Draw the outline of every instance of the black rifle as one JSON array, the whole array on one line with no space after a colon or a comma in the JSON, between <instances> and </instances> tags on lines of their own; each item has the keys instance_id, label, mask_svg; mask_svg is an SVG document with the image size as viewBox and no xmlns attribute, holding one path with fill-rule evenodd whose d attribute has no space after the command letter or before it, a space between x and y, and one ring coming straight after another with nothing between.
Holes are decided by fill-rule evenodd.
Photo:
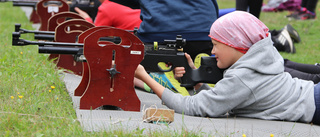
<instances>
[{"instance_id":1,"label":"black rifle","mask_svg":"<svg viewBox=\"0 0 320 137\"><path fill-rule=\"evenodd\" d=\"M98 0L71 0L71 2L69 2L70 11L73 12L78 13L73 9L76 7L77 7L82 10L86 12L92 19L93 20L95 20L96 14L97 16L98 8L101 4L102 3Z\"/></svg>"},{"instance_id":2,"label":"black rifle","mask_svg":"<svg viewBox=\"0 0 320 137\"><path fill-rule=\"evenodd\" d=\"M159 44L151 44L145 43L145 53L144 58L140 64L143 65L147 72L167 72L172 70L176 67L184 67L186 71L184 75L181 79L181 86L186 87L191 87L201 82L207 83L211 83L216 84L223 76L223 71L217 67L216 60L214 57L201 57L201 66L197 69L193 69L190 67L184 54L181 50L187 41L180 36L177 36L176 40L164 40L164 42ZM39 45L39 53L56 54L70 54L75 55L76 60L80 60L85 61L83 58L83 43L71 43L49 42L37 42L20 39L20 34L17 32L13 32L12 41L12 45L16 46L33 45ZM168 69L163 69L158 65L161 61L171 65Z\"/></svg>"},{"instance_id":3,"label":"black rifle","mask_svg":"<svg viewBox=\"0 0 320 137\"><path fill-rule=\"evenodd\" d=\"M0 2L13 2L13 6L21 6L32 7L34 10L38 1L39 3L39 0L0 0Z\"/></svg>"},{"instance_id":4,"label":"black rifle","mask_svg":"<svg viewBox=\"0 0 320 137\"><path fill-rule=\"evenodd\" d=\"M15 24L15 32L19 32L21 34L30 33L34 33L34 39L41 40L48 40L53 41L55 36L55 32L53 31L39 31L31 30L21 29L21 24ZM108 38L104 37L106 38L102 38L102 40L109 41L111 41L115 43L120 43L120 38L116 37L112 39ZM128 30L126 31L131 32L135 34L137 32L138 28L134 28L134 30Z\"/></svg>"},{"instance_id":5,"label":"black rifle","mask_svg":"<svg viewBox=\"0 0 320 137\"><path fill-rule=\"evenodd\" d=\"M18 34L33 33L34 33L34 39L41 40L48 40L53 41L55 36L55 32L53 31L39 31L31 30L21 29L21 24L15 24L15 32L19 32L17 33L16 34L20 33Z\"/></svg>"},{"instance_id":6,"label":"black rifle","mask_svg":"<svg viewBox=\"0 0 320 137\"><path fill-rule=\"evenodd\" d=\"M93 20L95 20L96 14L97 16L98 8L101 4L102 3L98 0L68 0L67 3L69 6L70 11L73 12L78 13L73 9L76 7L77 7L82 10L86 12L92 19ZM13 2L13 6L22 6L31 7L35 10L36 10L36 6L39 1L40 0L0 0L0 2L6 2L11 1ZM48 1L47 5L48 4L52 4L58 5L62 4L58 1L51 0L53 1Z\"/></svg>"},{"instance_id":7,"label":"black rifle","mask_svg":"<svg viewBox=\"0 0 320 137\"><path fill-rule=\"evenodd\" d=\"M20 34L31 33L38 34L53 35L56 33L53 31L39 31L31 30L21 29L21 24L15 24L15 32L18 32Z\"/></svg>"},{"instance_id":8,"label":"black rifle","mask_svg":"<svg viewBox=\"0 0 320 137\"><path fill-rule=\"evenodd\" d=\"M14 1L16 0L12 1L13 2L13 6L20 6L33 7L31 8L36 9L36 5L38 1Z\"/></svg>"},{"instance_id":9,"label":"black rifle","mask_svg":"<svg viewBox=\"0 0 320 137\"><path fill-rule=\"evenodd\" d=\"M12 45L17 46L34 45L44 46L48 45L53 46L71 46L75 47L75 46L79 47L83 47L83 44L77 43L71 43L55 42L50 42L36 41L32 41L21 39L20 38L20 33L18 32L13 32L12 35Z\"/></svg>"},{"instance_id":10,"label":"black rifle","mask_svg":"<svg viewBox=\"0 0 320 137\"><path fill-rule=\"evenodd\" d=\"M13 2L13 6L20 6L31 7L35 10L36 10L36 6L39 1L40 0L1 0L1 2L6 2L11 1ZM51 1L47 1L49 2L45 4L50 4L61 5L61 2L57 1L53 1L55 0Z\"/></svg>"}]
</instances>

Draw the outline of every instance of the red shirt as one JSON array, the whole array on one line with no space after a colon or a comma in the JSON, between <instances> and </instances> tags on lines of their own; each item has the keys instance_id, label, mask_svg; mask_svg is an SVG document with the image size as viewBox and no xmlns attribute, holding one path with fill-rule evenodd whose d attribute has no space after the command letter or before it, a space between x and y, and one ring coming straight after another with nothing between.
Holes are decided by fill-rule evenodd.
<instances>
[{"instance_id":1,"label":"red shirt","mask_svg":"<svg viewBox=\"0 0 320 137\"><path fill-rule=\"evenodd\" d=\"M122 29L128 30L132 30L136 27L139 28L141 22L143 22L140 19L140 9L132 9L126 6L121 5L113 2L108 1L110 0L106 0L99 6L98 11L94 24L96 26L110 26ZM86 20L92 23L93 23L92 19L90 18L86 18Z\"/></svg>"}]
</instances>

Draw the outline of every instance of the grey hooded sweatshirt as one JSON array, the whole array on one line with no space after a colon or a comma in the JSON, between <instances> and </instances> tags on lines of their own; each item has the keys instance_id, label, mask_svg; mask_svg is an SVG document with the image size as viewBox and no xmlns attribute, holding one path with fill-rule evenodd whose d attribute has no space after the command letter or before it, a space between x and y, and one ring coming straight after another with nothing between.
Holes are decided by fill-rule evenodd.
<instances>
[{"instance_id":1,"label":"grey hooded sweatshirt","mask_svg":"<svg viewBox=\"0 0 320 137\"><path fill-rule=\"evenodd\" d=\"M245 54L227 70L225 71L223 79L217 83L213 89L205 84L199 89L201 91L197 94L192 96L183 96L166 89L164 91L162 95L162 99L165 105L179 113L183 113L187 115L207 117L217 117L229 113L237 116L255 118L270 120L283 120L290 121L311 122L315 111L314 90L314 84L312 81L308 81L295 78L292 78L290 74L284 71L284 60L274 47L270 36L252 45L246 54Z\"/></svg>"}]
</instances>

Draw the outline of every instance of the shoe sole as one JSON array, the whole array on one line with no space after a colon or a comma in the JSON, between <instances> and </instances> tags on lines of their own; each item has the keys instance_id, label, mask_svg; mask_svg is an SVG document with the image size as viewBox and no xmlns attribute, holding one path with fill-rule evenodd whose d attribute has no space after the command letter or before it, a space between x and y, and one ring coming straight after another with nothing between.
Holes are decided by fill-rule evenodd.
<instances>
[{"instance_id":1,"label":"shoe sole","mask_svg":"<svg viewBox=\"0 0 320 137\"><path fill-rule=\"evenodd\" d=\"M280 42L284 45L285 44L285 40L287 40L289 42L290 50L291 51L286 51L290 53L295 53L295 48L291 39L290 35L287 30L283 30L280 34L279 38L278 38Z\"/></svg>"},{"instance_id":2,"label":"shoe sole","mask_svg":"<svg viewBox=\"0 0 320 137\"><path fill-rule=\"evenodd\" d=\"M297 31L289 24L288 24L283 28L287 30L290 36L294 41L299 43L301 40L299 35Z\"/></svg>"}]
</instances>

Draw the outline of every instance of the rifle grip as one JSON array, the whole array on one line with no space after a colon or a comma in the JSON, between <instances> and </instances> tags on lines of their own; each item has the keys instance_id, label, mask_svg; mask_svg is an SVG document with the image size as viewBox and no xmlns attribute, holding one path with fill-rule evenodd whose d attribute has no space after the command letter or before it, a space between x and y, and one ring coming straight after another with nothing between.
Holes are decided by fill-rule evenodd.
<instances>
[{"instance_id":1,"label":"rifle grip","mask_svg":"<svg viewBox=\"0 0 320 137\"><path fill-rule=\"evenodd\" d=\"M184 64L182 64L185 69L185 73L186 72L183 76L182 78L181 76L181 82L180 86L183 87L189 88L194 86L196 84L193 80L192 78L193 76L193 70L189 65L187 60L184 56L184 58L182 62Z\"/></svg>"},{"instance_id":2,"label":"rifle grip","mask_svg":"<svg viewBox=\"0 0 320 137\"><path fill-rule=\"evenodd\" d=\"M194 86L195 85L197 84L192 80L192 67L191 69L189 65L188 67L185 67L185 69L186 73L182 76L184 77L181 77L181 82L180 86L183 87L190 88Z\"/></svg>"},{"instance_id":3,"label":"rifle grip","mask_svg":"<svg viewBox=\"0 0 320 137\"><path fill-rule=\"evenodd\" d=\"M220 80L223 78L223 73L224 69L221 69L217 67L217 63L215 57L201 57L201 66L197 69L191 69L189 65L187 66L189 67L185 67L186 71L186 72L182 78L181 79L181 86L186 87L191 87L197 84L198 83L204 82L205 83L210 83L215 84Z\"/></svg>"}]
</instances>

